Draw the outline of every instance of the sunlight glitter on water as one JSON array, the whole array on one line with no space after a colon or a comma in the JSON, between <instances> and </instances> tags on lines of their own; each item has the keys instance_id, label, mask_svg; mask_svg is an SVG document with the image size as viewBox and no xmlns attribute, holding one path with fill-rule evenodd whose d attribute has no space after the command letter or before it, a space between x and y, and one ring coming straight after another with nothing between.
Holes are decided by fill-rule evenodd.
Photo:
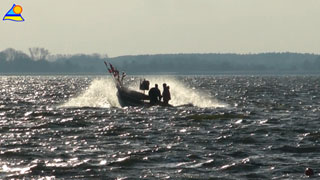
<instances>
[{"instance_id":1,"label":"sunlight glitter on water","mask_svg":"<svg viewBox=\"0 0 320 180\"><path fill-rule=\"evenodd\" d=\"M110 83L102 77L71 77L62 76L32 77L7 77L0 88L0 179L105 179L128 178L163 179L168 177L175 179L303 179L305 167L317 168L319 160L319 142L320 78L316 76L300 76L296 77L274 76L224 76L182 77L154 79L161 86L162 81L167 81L171 88L175 87L179 91L185 88L209 97L220 104L229 104L227 108L215 106L200 107L202 102L182 95L184 103L192 102L195 106L182 106L170 108L158 107L132 107L120 108L107 106L110 100L102 100L107 94L104 90ZM138 78L128 82L133 88L140 78ZM70 106L58 107L60 105L71 102ZM175 97L180 94L171 90ZM320 177L315 173L315 179Z\"/></svg>"}]
</instances>

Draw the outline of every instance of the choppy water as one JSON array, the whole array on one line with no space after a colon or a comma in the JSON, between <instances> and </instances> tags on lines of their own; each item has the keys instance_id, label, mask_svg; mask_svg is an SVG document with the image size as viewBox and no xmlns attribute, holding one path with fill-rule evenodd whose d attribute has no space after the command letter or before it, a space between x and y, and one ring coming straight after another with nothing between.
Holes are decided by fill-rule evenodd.
<instances>
[{"instance_id":1,"label":"choppy water","mask_svg":"<svg viewBox=\"0 0 320 180\"><path fill-rule=\"evenodd\" d=\"M164 77L158 78L150 77L151 83L168 82L173 98L172 102L176 107L171 108L157 107L146 108L140 107L120 108L115 95L116 91L111 80L105 77L49 76L45 77L29 76L1 76L0 85L0 179L153 179L301 179L308 178L303 174L306 167L312 167L316 173L315 178L319 178L320 146L319 142L320 136L319 124L320 106L320 76L234 76ZM130 86L135 87L139 78L129 79Z\"/></svg>"}]
</instances>

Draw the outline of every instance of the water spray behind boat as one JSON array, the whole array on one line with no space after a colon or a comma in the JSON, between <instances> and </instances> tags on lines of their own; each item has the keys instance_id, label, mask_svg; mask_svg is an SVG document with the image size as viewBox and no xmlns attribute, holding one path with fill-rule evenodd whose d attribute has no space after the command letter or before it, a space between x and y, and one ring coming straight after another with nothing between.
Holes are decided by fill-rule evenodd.
<instances>
[{"instance_id":1,"label":"water spray behind boat","mask_svg":"<svg viewBox=\"0 0 320 180\"><path fill-rule=\"evenodd\" d=\"M174 106L178 106L191 104L195 106L204 108L207 107L212 107L210 108L219 107L225 107L224 103L219 103L219 102L203 92L201 92L195 89L190 89L189 87L178 80L176 78L168 76L162 76L158 77L154 76L149 76L144 78L150 82L150 88L155 86L153 85L158 84L159 86L160 91L162 92L162 84L165 83L170 86L171 97L171 101L169 103L173 105ZM133 89L137 89L139 86L140 79L138 78L134 78L131 82L129 86L129 88Z\"/></svg>"},{"instance_id":2,"label":"water spray behind boat","mask_svg":"<svg viewBox=\"0 0 320 180\"><path fill-rule=\"evenodd\" d=\"M117 90L114 83L112 79L108 77L104 78L94 79L86 90L76 97L70 99L59 107L99 107L103 108L116 107L121 107L118 101L117 95ZM159 77L150 76L144 78L150 81L150 87L152 87L157 83L162 93L162 84L166 83L170 86L171 96L172 101L168 102L174 106L178 106L191 104L198 107L206 108L225 107L226 105L217 101L204 92L201 92L195 89L192 89L175 78L163 76ZM124 83L128 85L129 88L135 90L139 89L140 79L142 79L138 77L128 78Z\"/></svg>"},{"instance_id":3,"label":"water spray behind boat","mask_svg":"<svg viewBox=\"0 0 320 180\"><path fill-rule=\"evenodd\" d=\"M99 107L103 108L116 107L120 107L120 105L116 96L117 90L114 83L112 79L108 77L109 78L104 78L94 79L86 90L76 97L70 99L65 103L60 106L61 107Z\"/></svg>"}]
</instances>

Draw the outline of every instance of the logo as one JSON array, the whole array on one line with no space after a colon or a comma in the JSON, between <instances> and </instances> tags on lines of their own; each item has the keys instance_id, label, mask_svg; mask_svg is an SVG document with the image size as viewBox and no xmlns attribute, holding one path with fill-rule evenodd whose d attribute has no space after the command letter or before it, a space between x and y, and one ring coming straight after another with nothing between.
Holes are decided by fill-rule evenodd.
<instances>
[{"instance_id":1,"label":"logo","mask_svg":"<svg viewBox=\"0 0 320 180\"><path fill-rule=\"evenodd\" d=\"M7 12L3 19L4 21L7 20L18 22L23 22L24 20L22 16L21 15L21 14L23 10L23 8L19 5L17 5L13 4L12 8Z\"/></svg>"}]
</instances>

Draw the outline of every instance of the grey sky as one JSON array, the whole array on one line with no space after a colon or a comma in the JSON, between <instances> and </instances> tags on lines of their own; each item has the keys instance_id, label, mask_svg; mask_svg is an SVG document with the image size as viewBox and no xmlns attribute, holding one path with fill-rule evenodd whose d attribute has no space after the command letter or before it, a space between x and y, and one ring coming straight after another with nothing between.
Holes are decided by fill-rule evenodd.
<instances>
[{"instance_id":1,"label":"grey sky","mask_svg":"<svg viewBox=\"0 0 320 180\"><path fill-rule=\"evenodd\" d=\"M281 52L289 51L294 52L320 53L320 0L314 0L14 0L0 0L0 7L1 20L0 25L0 51L10 47L27 52L28 47L46 47L52 54L97 53L106 54L113 56L136 54L181 53L225 53L229 52L238 53ZM19 23L8 21L2 21L3 16L11 7L13 3L21 5L23 9L22 15L26 22Z\"/></svg>"}]
</instances>

